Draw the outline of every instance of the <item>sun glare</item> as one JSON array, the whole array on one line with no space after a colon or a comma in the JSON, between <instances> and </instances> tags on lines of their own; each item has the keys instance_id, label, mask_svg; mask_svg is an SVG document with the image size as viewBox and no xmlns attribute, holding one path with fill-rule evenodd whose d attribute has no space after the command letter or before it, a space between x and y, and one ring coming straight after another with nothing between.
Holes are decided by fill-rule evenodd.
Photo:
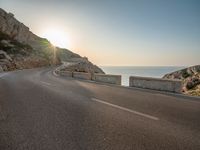
<instances>
[{"instance_id":1,"label":"sun glare","mask_svg":"<svg viewBox=\"0 0 200 150\"><path fill-rule=\"evenodd\" d=\"M42 36L45 38L46 38L55 46L57 46L63 48L68 48L69 46L69 40L65 32L57 29L48 29L46 30L45 30Z\"/></svg>"}]
</instances>

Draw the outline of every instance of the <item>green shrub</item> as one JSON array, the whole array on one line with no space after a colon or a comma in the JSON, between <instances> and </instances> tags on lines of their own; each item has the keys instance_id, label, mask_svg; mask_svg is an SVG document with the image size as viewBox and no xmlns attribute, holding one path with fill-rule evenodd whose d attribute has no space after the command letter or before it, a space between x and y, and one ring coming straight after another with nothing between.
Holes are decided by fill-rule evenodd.
<instances>
[{"instance_id":1,"label":"green shrub","mask_svg":"<svg viewBox=\"0 0 200 150\"><path fill-rule=\"evenodd\" d=\"M186 78L190 76L191 75L187 72L186 68L184 71L183 69L182 76L184 78Z\"/></svg>"},{"instance_id":2,"label":"green shrub","mask_svg":"<svg viewBox=\"0 0 200 150\"><path fill-rule=\"evenodd\" d=\"M0 40L9 40L10 38L8 35L1 32L0 33Z\"/></svg>"}]
</instances>

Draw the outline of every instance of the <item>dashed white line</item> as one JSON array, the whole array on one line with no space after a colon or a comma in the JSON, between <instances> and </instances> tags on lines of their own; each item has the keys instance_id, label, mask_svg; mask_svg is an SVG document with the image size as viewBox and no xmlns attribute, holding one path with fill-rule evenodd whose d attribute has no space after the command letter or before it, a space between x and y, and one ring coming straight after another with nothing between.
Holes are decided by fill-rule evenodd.
<instances>
[{"instance_id":1,"label":"dashed white line","mask_svg":"<svg viewBox=\"0 0 200 150\"><path fill-rule=\"evenodd\" d=\"M158 118L153 116L143 113L136 111L123 107L113 104L107 102L94 98L92 98L93 101L101 103L115 108L128 112L133 113L140 116L145 117L149 119L155 120L157 121L160 119Z\"/></svg>"}]
</instances>

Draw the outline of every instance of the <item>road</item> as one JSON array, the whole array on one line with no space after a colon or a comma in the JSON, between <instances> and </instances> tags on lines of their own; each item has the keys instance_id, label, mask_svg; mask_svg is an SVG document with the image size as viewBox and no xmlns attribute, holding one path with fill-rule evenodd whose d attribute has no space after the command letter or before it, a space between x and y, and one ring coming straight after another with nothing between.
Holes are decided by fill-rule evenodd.
<instances>
[{"instance_id":1,"label":"road","mask_svg":"<svg viewBox=\"0 0 200 150\"><path fill-rule=\"evenodd\" d=\"M39 69L34 69L4 73L0 75L0 150L200 150L200 99L158 92L147 90L133 89L90 82L55 76L52 72L52 68L43 68Z\"/></svg>"}]
</instances>

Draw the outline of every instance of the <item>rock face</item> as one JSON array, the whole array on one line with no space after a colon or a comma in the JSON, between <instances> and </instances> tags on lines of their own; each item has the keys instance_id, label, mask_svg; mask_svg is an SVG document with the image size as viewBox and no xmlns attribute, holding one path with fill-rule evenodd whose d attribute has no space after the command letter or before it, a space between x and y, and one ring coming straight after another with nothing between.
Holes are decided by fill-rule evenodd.
<instances>
[{"instance_id":1,"label":"rock face","mask_svg":"<svg viewBox=\"0 0 200 150\"><path fill-rule=\"evenodd\" d=\"M183 88L183 92L185 92L187 94L191 95L195 95L200 96L200 65L196 65L196 66L189 67L178 71L167 74L162 78L169 79L180 79L182 80L184 84Z\"/></svg>"},{"instance_id":2,"label":"rock face","mask_svg":"<svg viewBox=\"0 0 200 150\"><path fill-rule=\"evenodd\" d=\"M98 67L95 65L93 65L90 61L89 62L87 58L78 58L78 59L77 61L77 57L76 59L72 59L68 62L63 64L60 69L60 71L64 71L77 72L84 72L93 74L96 73L104 74L103 70Z\"/></svg>"},{"instance_id":3,"label":"rock face","mask_svg":"<svg viewBox=\"0 0 200 150\"><path fill-rule=\"evenodd\" d=\"M0 24L0 28L1 32L2 32L8 35L13 39L18 41L22 43L30 43L28 42L33 41L38 38L37 37L37 36L30 32L28 27L26 27L26 26L15 19L13 14L11 13L7 13L2 9L0 7L0 20L1 20Z\"/></svg>"},{"instance_id":4,"label":"rock face","mask_svg":"<svg viewBox=\"0 0 200 150\"><path fill-rule=\"evenodd\" d=\"M28 27L27 27L22 23L15 19L13 14L7 12L0 8L0 48L1 52L0 61L0 70L7 71L18 69L30 68L60 64L63 62L75 62L75 59L77 64L85 59L79 55L74 53L69 50L60 48L58 47L54 47L47 39L39 37L31 32ZM95 70L102 70L87 60L84 61L91 68ZM88 69L86 68L80 71L88 71Z\"/></svg>"},{"instance_id":5,"label":"rock face","mask_svg":"<svg viewBox=\"0 0 200 150\"><path fill-rule=\"evenodd\" d=\"M12 59L7 53L2 50L0 50L0 72L3 72L5 70L9 70L9 68L14 68L14 64L12 63Z\"/></svg>"}]
</instances>

